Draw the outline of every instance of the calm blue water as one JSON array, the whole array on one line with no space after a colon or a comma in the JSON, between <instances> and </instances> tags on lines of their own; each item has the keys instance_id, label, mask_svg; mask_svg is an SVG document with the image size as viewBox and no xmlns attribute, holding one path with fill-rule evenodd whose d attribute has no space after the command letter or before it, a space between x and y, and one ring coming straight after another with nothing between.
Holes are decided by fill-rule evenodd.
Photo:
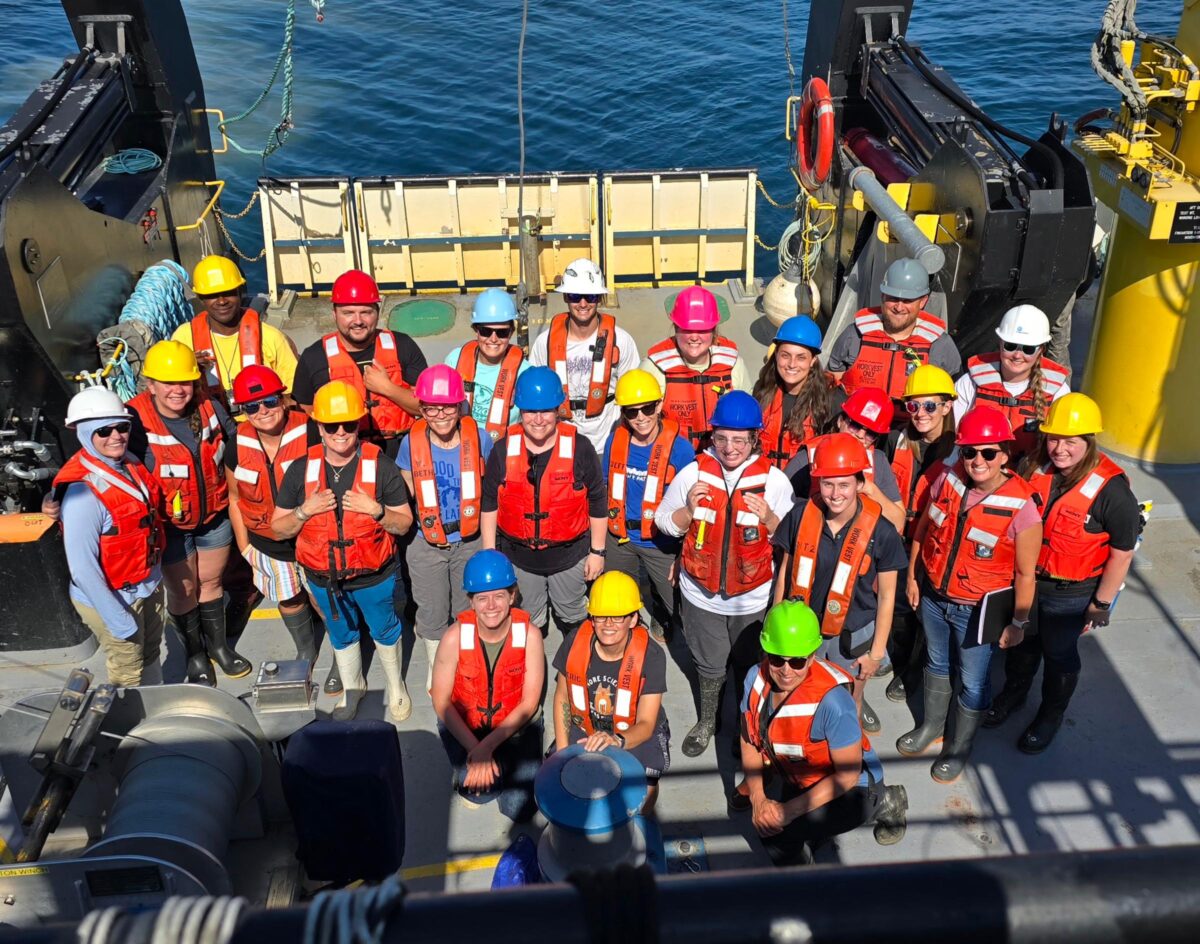
<instances>
[{"instance_id":1,"label":"calm blue water","mask_svg":"<svg viewBox=\"0 0 1200 944\"><path fill-rule=\"evenodd\" d=\"M782 120L788 81L779 3L734 4L724 0L621 0L609 3L574 0L532 0L524 66L528 170L571 170L734 165L755 166L777 199L791 196ZM299 0L296 46L296 130L267 166L275 175L515 172L518 165L515 77L521 2L452 4L430 0L328 0L325 23L318 25L307 2ZM918 0L907 35L949 71L982 108L1021 131L1039 134L1052 110L1070 118L1116 100L1116 93L1090 71L1089 52L1105 0ZM285 0L185 0L209 104L237 114L257 96L268 76L282 37ZM75 48L61 6L53 0L0 0L0 115L8 115ZM224 206L234 211L248 198L263 167L253 158L230 153L219 159L219 175L231 180ZM1147 30L1173 34L1183 0L1142 0L1138 25ZM279 115L276 99L261 109L238 139L257 148ZM800 68L809 3L791 0L790 27L793 62ZM759 201L759 234L772 244L789 217ZM262 237L255 213L234 227L235 238L256 251ZM760 272L774 273L771 254L762 254Z\"/></svg>"}]
</instances>

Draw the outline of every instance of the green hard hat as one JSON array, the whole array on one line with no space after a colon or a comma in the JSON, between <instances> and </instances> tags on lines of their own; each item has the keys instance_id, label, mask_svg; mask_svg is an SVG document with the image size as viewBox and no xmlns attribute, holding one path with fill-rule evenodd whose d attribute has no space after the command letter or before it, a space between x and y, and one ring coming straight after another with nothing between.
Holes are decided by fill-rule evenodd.
<instances>
[{"instance_id":1,"label":"green hard hat","mask_svg":"<svg viewBox=\"0 0 1200 944\"><path fill-rule=\"evenodd\" d=\"M772 607L766 615L760 635L760 643L764 653L787 657L809 657L820 648L822 641L818 617L805 603L798 601L783 601Z\"/></svg>"}]
</instances>

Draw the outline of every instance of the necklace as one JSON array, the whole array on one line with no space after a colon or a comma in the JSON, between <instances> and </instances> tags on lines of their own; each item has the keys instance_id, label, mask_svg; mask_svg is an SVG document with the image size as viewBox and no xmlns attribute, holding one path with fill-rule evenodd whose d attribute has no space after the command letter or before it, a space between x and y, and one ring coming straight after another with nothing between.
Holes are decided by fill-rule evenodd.
<instances>
[{"instance_id":1,"label":"necklace","mask_svg":"<svg viewBox=\"0 0 1200 944\"><path fill-rule=\"evenodd\" d=\"M233 367L236 363L240 355L240 342L235 345L235 349L232 357L227 360L224 356L216 339L215 331L212 345L214 353L218 361L218 366L222 369L223 373L222 386L227 385L231 388L233 381ZM234 335L236 341L238 336Z\"/></svg>"}]
</instances>

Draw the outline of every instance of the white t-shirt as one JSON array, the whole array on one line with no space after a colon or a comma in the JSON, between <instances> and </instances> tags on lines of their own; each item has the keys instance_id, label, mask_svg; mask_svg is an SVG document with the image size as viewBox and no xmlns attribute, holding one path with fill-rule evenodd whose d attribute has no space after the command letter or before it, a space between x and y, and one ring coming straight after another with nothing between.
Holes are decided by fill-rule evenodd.
<instances>
[{"instance_id":1,"label":"white t-shirt","mask_svg":"<svg viewBox=\"0 0 1200 944\"><path fill-rule=\"evenodd\" d=\"M956 425L961 421L963 417L974 405L977 387L969 372L965 372L955 383L957 398L953 403L953 412ZM1005 382L1003 385L1010 396L1017 397L1026 392L1029 386L1029 379L1013 383ZM1070 391L1069 383L1064 382L1053 396L1051 400L1056 400Z\"/></svg>"}]
</instances>

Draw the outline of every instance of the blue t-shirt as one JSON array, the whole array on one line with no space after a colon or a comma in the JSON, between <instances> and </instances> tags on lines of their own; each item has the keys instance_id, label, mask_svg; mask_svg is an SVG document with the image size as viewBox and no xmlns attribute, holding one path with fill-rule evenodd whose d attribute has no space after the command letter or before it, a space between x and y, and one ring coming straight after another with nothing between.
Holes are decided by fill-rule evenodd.
<instances>
[{"instance_id":1,"label":"blue t-shirt","mask_svg":"<svg viewBox=\"0 0 1200 944\"><path fill-rule=\"evenodd\" d=\"M481 428L486 425L496 383L499 375L500 365L492 365L479 361L476 366L471 414ZM443 363L456 369L462 347L461 345L450 352ZM519 421L519 410L513 405L508 421L510 425ZM518 369L518 377L531 366L528 359L522 359Z\"/></svg>"},{"instance_id":2,"label":"blue t-shirt","mask_svg":"<svg viewBox=\"0 0 1200 944\"><path fill-rule=\"evenodd\" d=\"M461 502L461 454L458 447L446 449L431 442L431 450L434 466L440 512L443 526L459 522ZM410 437L405 436L401 442L396 459L397 464L402 471L412 472ZM483 428L481 423L478 430L481 450L481 473L493 446L491 439L483 433ZM461 542L461 535L457 531L447 534L448 543Z\"/></svg>"},{"instance_id":3,"label":"blue t-shirt","mask_svg":"<svg viewBox=\"0 0 1200 944\"><path fill-rule=\"evenodd\" d=\"M640 521L648 467L653 445L639 446L631 441L628 448L625 484L625 507L627 521ZM631 543L644 547L655 547L673 554L678 550L680 540L657 532L652 540L643 539L640 529L629 527L627 531ZM675 437L669 458L669 464L676 472L695 461L695 453L689 441L680 435ZM603 468L607 482L610 465L612 445L616 427L606 440L603 458ZM659 488L660 499L667 489L664 481Z\"/></svg>"}]
</instances>

